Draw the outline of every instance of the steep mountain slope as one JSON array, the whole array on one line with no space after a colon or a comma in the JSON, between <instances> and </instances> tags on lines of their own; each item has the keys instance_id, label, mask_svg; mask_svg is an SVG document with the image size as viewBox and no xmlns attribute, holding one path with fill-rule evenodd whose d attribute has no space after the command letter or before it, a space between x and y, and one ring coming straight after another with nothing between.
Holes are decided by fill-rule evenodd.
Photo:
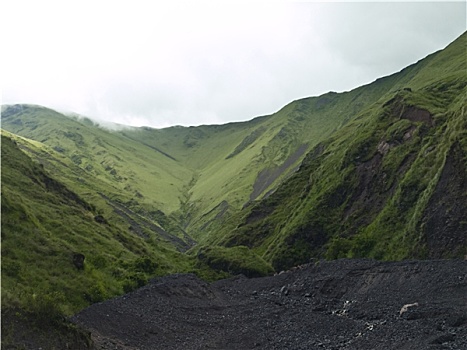
<instances>
[{"instance_id":1,"label":"steep mountain slope","mask_svg":"<svg viewBox=\"0 0 467 350\"><path fill-rule=\"evenodd\" d=\"M2 199L1 203L2 215L1 229L2 239L2 300L28 298L34 294L36 299L52 297L56 300L55 308L63 308L63 312L68 313L78 310L90 303L100 301L142 284L148 277L180 270L190 270L191 263L186 255L177 252L169 242L159 238L157 232L148 233L147 237L141 237L116 221L104 217L95 206L49 175L40 164L34 162L18 148L18 142L2 135Z\"/></svg>"},{"instance_id":2,"label":"steep mountain slope","mask_svg":"<svg viewBox=\"0 0 467 350\"><path fill-rule=\"evenodd\" d=\"M80 348L89 343L88 336L65 321L63 316L72 314L91 304L128 292L143 285L154 276L183 271L209 274L208 269L191 257L178 251L187 248L182 240L165 232L155 225L117 204L113 208L99 195L94 196L84 193L95 189L86 185L92 181L84 175L75 187L85 196L78 194L69 187L47 171L44 165L32 160L22 149L33 155L51 169L50 162L59 160L59 155L52 157L53 151L46 148L41 144L2 131L1 142L1 168L2 174L1 219L2 347L39 343L48 348ZM92 184L100 191L108 189L95 178ZM67 164L64 157L62 167L73 171L74 163ZM119 207L131 221L132 228L118 211ZM59 177L66 180L66 176Z\"/></svg>"},{"instance_id":3,"label":"steep mountain slope","mask_svg":"<svg viewBox=\"0 0 467 350\"><path fill-rule=\"evenodd\" d=\"M368 232L382 231L387 238L392 230L405 237L403 232L420 232L420 236L397 253L393 250L384 256L398 258L409 255L419 238L428 239L441 231L432 227L444 227L442 211L449 210L449 204L437 205L436 195L427 207L446 160L458 177L458 188L464 189L463 175L457 169L462 165L465 151L463 129L465 82L465 33L448 47L392 75L346 93L332 93L294 101L273 115L260 117L247 122L195 127L175 127L159 130L148 128L127 128L117 131L106 130L87 119L72 118L42 107L23 105L2 107L2 127L16 134L41 142L44 146L40 155L33 151L28 153L91 203L100 203L106 214L130 224L143 220L150 231L155 228L180 238L187 248L194 244L193 238L202 244L245 245L255 248L258 253L272 263L280 248L296 257L296 251L288 247L312 245L313 255L307 247L305 256L324 254L330 238L337 252L329 256L345 254L335 247L353 245L357 232L362 240L383 242ZM399 215L394 201L405 201L407 220L388 224L383 231L378 223ZM309 150L309 154L292 181L270 199L258 205L250 204L270 195L282 181L293 175ZM318 232L313 240L296 238L310 230ZM419 181L419 173L430 174L432 180ZM456 203L464 199L457 198L462 191L452 190ZM293 243L284 244L283 240L291 234ZM457 155L446 158L449 149ZM272 216L263 220L257 219L273 212ZM458 224L453 232L464 232ZM443 178L452 176L447 169ZM411 186L409 176L418 186ZM274 207L282 205L284 213Z\"/></svg>"},{"instance_id":4,"label":"steep mountain slope","mask_svg":"<svg viewBox=\"0 0 467 350\"><path fill-rule=\"evenodd\" d=\"M245 210L240 224L235 221L217 236L220 244L228 246L244 245L250 247L278 269L288 268L317 257L370 257L395 260L407 258L460 257L466 253L467 171L467 121L465 112L467 88L466 63L466 33L444 50L399 73L403 75L404 88L390 92L355 116L349 123L315 148L306 157L297 173L279 187L275 193ZM397 78L397 74L381 80Z\"/></svg>"},{"instance_id":5,"label":"steep mountain slope","mask_svg":"<svg viewBox=\"0 0 467 350\"><path fill-rule=\"evenodd\" d=\"M39 106L25 105L5 106L2 112L2 128L21 136L43 143L67 158L89 175L108 184L114 188L116 193L125 193L127 197L136 198L141 203L160 208L169 213L178 208L178 194L186 183L191 179L192 175L190 171L160 151L145 146L140 143L121 137L116 133L99 127L87 118L68 117L55 111Z\"/></svg>"},{"instance_id":6,"label":"steep mountain slope","mask_svg":"<svg viewBox=\"0 0 467 350\"><path fill-rule=\"evenodd\" d=\"M467 87L466 66L466 33L448 47L395 74L345 93L331 93L292 102L273 115L260 117L247 122L194 127L175 127L159 130L148 128L126 128L110 131L84 118L71 117L40 106L20 105L2 106L2 220L2 300L15 300L25 305L49 306L56 290L61 293L63 311L70 313L92 303L142 285L151 277L172 272L193 272L212 279L240 273L250 276L264 275L318 258L365 257L384 259L459 257L466 253L466 187L467 121L465 113ZM86 257L84 268L80 270L73 263L73 255Z\"/></svg>"},{"instance_id":7,"label":"steep mountain slope","mask_svg":"<svg viewBox=\"0 0 467 350\"><path fill-rule=\"evenodd\" d=\"M186 197L191 206L181 206L179 214L185 228L199 240L204 241L208 233L217 231L231 215L252 201L259 199L271 192L281 182L295 171L306 153L341 127L354 115L389 91L394 88L393 81L397 78L341 94L329 93L322 96L304 99L293 102L271 116L260 117L248 122L185 128L179 127L157 130L147 128L124 131L125 136L162 150L192 169L194 174L192 181L188 184Z\"/></svg>"},{"instance_id":8,"label":"steep mountain slope","mask_svg":"<svg viewBox=\"0 0 467 350\"><path fill-rule=\"evenodd\" d=\"M330 93L319 96L294 101L273 115L260 117L247 122L194 127L175 127L159 130L148 128L127 128L113 132L98 127L86 119L68 118L57 112L35 106L9 106L2 112L2 127L16 134L44 143L70 159L86 173L104 181L115 188L114 194L127 206L146 217L152 212L151 220L159 221L154 212L162 213L166 221L168 217L198 241L205 241L211 232L216 232L230 216L252 201L260 199L275 189L277 185L294 172L307 152L383 96L404 86L425 65L423 61L401 72L346 93Z\"/></svg>"}]
</instances>

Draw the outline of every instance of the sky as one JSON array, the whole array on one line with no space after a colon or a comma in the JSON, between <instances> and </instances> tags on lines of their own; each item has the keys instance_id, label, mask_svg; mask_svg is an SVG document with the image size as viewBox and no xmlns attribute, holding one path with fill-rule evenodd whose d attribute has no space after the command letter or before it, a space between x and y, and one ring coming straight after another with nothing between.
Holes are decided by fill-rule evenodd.
<instances>
[{"instance_id":1,"label":"sky","mask_svg":"<svg viewBox=\"0 0 467 350\"><path fill-rule=\"evenodd\" d=\"M1 55L1 104L23 103L38 104L62 111L73 112L98 120L136 126L166 127L176 125L224 124L228 122L249 120L257 116L272 114L290 102L303 97L318 96L329 91L347 91L398 71L436 51L445 47L466 31L466 2L297 2L275 1L97 1L4 0L0 5Z\"/></svg>"}]
</instances>

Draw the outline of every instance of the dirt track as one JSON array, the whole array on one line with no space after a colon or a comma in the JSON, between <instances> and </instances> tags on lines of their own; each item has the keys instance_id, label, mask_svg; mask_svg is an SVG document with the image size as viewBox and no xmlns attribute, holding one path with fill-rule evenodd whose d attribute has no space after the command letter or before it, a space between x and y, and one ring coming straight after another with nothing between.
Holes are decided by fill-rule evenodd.
<instances>
[{"instance_id":1,"label":"dirt track","mask_svg":"<svg viewBox=\"0 0 467 350\"><path fill-rule=\"evenodd\" d=\"M208 284L191 275L173 275L151 281L147 286L121 297L92 306L76 315L72 320L90 330L97 349L348 349L467 349L467 261L449 260L384 263L370 260L341 260L332 262L322 262L270 277L249 279L241 276ZM403 305L419 303L407 308L407 312L401 312Z\"/></svg>"}]
</instances>

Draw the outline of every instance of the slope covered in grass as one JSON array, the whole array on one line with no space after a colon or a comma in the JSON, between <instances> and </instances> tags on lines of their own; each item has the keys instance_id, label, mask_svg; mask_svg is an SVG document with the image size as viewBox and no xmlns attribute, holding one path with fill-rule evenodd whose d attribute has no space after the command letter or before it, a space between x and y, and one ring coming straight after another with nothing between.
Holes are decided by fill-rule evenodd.
<instances>
[{"instance_id":1,"label":"slope covered in grass","mask_svg":"<svg viewBox=\"0 0 467 350\"><path fill-rule=\"evenodd\" d=\"M89 304L124 292L143 284L150 277L167 273L191 271L212 279L240 272L252 276L262 275L308 261L312 258L365 257L396 259L419 257L457 257L465 254L466 170L466 38L466 33L448 47L399 72L348 92L326 94L294 101L272 115L259 117L248 122L162 129L140 128L106 129L87 119L71 117L40 106L20 105L2 107L2 151L2 292L6 303L18 303L34 311L34 305L46 305L53 298L58 298L59 312L71 313ZM85 256L84 268L78 269L72 260L77 253Z\"/></svg>"},{"instance_id":2,"label":"slope covered in grass","mask_svg":"<svg viewBox=\"0 0 467 350\"><path fill-rule=\"evenodd\" d=\"M68 117L55 111L43 107L28 105L15 105L4 108L2 112L2 128L16 134L39 142L52 148L56 153L69 159L84 172L93 178L107 184L127 197L136 198L140 203L164 209L166 213L176 210L179 204L178 194L192 176L191 172L166 155L140 143L123 137L116 133L98 126L88 119L79 119L75 117Z\"/></svg>"},{"instance_id":3,"label":"slope covered in grass","mask_svg":"<svg viewBox=\"0 0 467 350\"><path fill-rule=\"evenodd\" d=\"M466 252L465 235L467 231L465 216L467 209L466 167L467 161L467 121L465 112L467 88L466 63L466 33L445 49L393 76L382 79L379 83L397 82L393 89L377 101L358 113L343 127L309 153L295 175L279 187L275 193L245 210L240 218L218 235L225 246L247 245L279 269L306 262L311 258L368 257L391 260L414 258L462 257Z\"/></svg>"},{"instance_id":4,"label":"slope covered in grass","mask_svg":"<svg viewBox=\"0 0 467 350\"><path fill-rule=\"evenodd\" d=\"M141 237L110 217L105 217L100 209L49 175L40 164L34 162L18 148L18 142L2 135L2 220L1 224L2 244L2 301L8 303L12 301L24 305L39 303L50 298L56 300L55 307L64 313L72 313L92 303L123 293L145 283L147 279L155 275L184 270L190 270L193 263L186 255L181 254L168 242L159 239L157 232L149 233L145 237ZM84 255L84 264L80 265L77 261L80 255Z\"/></svg>"},{"instance_id":5,"label":"slope covered in grass","mask_svg":"<svg viewBox=\"0 0 467 350\"><path fill-rule=\"evenodd\" d=\"M46 108L26 105L8 106L2 112L2 127L13 133L41 142L72 162L80 169L80 176L72 176L82 178L84 173L112 188L112 193L128 207L142 215L157 221L157 212L178 225L197 240L204 241L212 232L216 232L230 216L252 201L262 198L273 190L296 170L306 153L348 122L351 118L394 87L394 82L403 79L399 76L385 79L346 93L330 93L320 96L294 101L273 115L256 118L248 122L194 127L173 127L159 130L148 128L126 128L117 132L99 127L88 119L71 118Z\"/></svg>"}]
</instances>

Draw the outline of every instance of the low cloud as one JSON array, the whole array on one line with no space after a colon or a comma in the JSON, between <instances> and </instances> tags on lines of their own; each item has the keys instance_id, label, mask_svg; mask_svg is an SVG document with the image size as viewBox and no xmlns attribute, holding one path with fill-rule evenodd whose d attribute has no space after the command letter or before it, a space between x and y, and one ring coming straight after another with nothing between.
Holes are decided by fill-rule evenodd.
<instances>
[{"instance_id":1,"label":"low cloud","mask_svg":"<svg viewBox=\"0 0 467 350\"><path fill-rule=\"evenodd\" d=\"M161 127L176 125L216 124L250 119L256 116L273 113L292 100L332 91L345 91L399 70L450 43L465 30L465 2L449 3L266 3L261 2L243 3L202 2L198 3L149 3L137 1L130 3L82 2L71 5L60 2L33 2L16 1L6 6L2 32L9 33L4 43L4 70L3 103L33 103L71 111L97 119L131 125Z\"/></svg>"}]
</instances>

